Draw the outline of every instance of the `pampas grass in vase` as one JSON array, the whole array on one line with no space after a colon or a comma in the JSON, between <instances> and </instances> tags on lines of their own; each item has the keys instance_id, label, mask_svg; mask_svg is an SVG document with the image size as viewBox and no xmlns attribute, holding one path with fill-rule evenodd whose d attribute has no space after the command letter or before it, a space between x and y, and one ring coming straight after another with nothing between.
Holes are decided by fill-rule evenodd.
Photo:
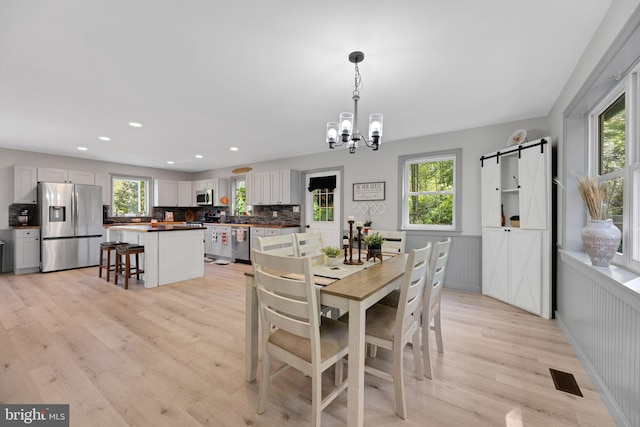
<instances>
[{"instance_id":1,"label":"pampas grass in vase","mask_svg":"<svg viewBox=\"0 0 640 427\"><path fill-rule=\"evenodd\" d=\"M604 220L603 203L606 196L606 189L604 185L600 183L596 177L581 176L574 174L577 184L579 192L587 208L587 212L592 220Z\"/></svg>"}]
</instances>

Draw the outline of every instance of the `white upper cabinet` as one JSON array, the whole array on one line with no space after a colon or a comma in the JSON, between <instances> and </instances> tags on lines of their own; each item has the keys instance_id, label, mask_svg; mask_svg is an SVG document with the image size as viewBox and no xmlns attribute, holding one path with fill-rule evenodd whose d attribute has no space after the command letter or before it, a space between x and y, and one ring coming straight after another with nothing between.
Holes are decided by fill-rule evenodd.
<instances>
[{"instance_id":1,"label":"white upper cabinet","mask_svg":"<svg viewBox=\"0 0 640 427\"><path fill-rule=\"evenodd\" d=\"M37 168L33 166L28 166L14 165L14 203L27 204L33 204L37 203Z\"/></svg>"},{"instance_id":2,"label":"white upper cabinet","mask_svg":"<svg viewBox=\"0 0 640 427\"><path fill-rule=\"evenodd\" d=\"M50 182L69 183L93 185L95 184L95 176L93 172L68 170L53 168L38 168L37 173L39 182Z\"/></svg>"},{"instance_id":3,"label":"white upper cabinet","mask_svg":"<svg viewBox=\"0 0 640 427\"><path fill-rule=\"evenodd\" d=\"M111 178L110 174L106 173L95 173L95 185L102 187L102 201L103 205L111 205Z\"/></svg>"},{"instance_id":4,"label":"white upper cabinet","mask_svg":"<svg viewBox=\"0 0 640 427\"><path fill-rule=\"evenodd\" d=\"M214 178L212 179L207 179L195 181L193 183L193 191L192 200L194 205L197 205L195 198L196 191L201 190L213 190L214 194L213 195L214 199L213 204L215 206L224 206L228 205L231 198L228 193L228 179L222 178ZM228 203L222 203L221 198L226 197Z\"/></svg>"},{"instance_id":5,"label":"white upper cabinet","mask_svg":"<svg viewBox=\"0 0 640 427\"><path fill-rule=\"evenodd\" d=\"M177 185L178 187L178 202L177 206L187 207L193 205L193 196L194 192L192 189L192 181L178 181Z\"/></svg>"},{"instance_id":6,"label":"white upper cabinet","mask_svg":"<svg viewBox=\"0 0 640 427\"><path fill-rule=\"evenodd\" d=\"M280 171L263 172L251 174L247 177L246 183L247 204L254 205L275 205L279 204L296 205L300 204L300 171L296 170L278 170Z\"/></svg>"},{"instance_id":7,"label":"white upper cabinet","mask_svg":"<svg viewBox=\"0 0 640 427\"><path fill-rule=\"evenodd\" d=\"M178 206L178 185L177 181L160 179L154 179L154 207L173 207Z\"/></svg>"}]
</instances>

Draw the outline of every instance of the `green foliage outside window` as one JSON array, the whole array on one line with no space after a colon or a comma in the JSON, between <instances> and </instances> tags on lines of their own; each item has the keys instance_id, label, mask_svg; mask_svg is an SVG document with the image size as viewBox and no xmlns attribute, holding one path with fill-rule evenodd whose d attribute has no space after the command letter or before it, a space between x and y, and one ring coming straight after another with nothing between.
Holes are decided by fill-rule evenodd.
<instances>
[{"instance_id":1,"label":"green foliage outside window","mask_svg":"<svg viewBox=\"0 0 640 427\"><path fill-rule=\"evenodd\" d=\"M328 189L316 189L313 193L313 219L317 222L332 222L334 219L334 193Z\"/></svg>"},{"instance_id":2,"label":"green foliage outside window","mask_svg":"<svg viewBox=\"0 0 640 427\"><path fill-rule=\"evenodd\" d=\"M606 191L606 195L603 204L605 218L612 218L616 226L623 230L623 202L624 178L620 176L608 177L607 174L613 173L625 167L626 151L626 119L625 96L624 93L603 112L599 116L599 174L604 176L602 181ZM617 251L622 253L622 241Z\"/></svg>"},{"instance_id":3,"label":"green foliage outside window","mask_svg":"<svg viewBox=\"0 0 640 427\"><path fill-rule=\"evenodd\" d=\"M409 224L440 225L453 225L454 160L448 160L429 161L411 164L409 172L409 189L408 202Z\"/></svg>"},{"instance_id":4,"label":"green foliage outside window","mask_svg":"<svg viewBox=\"0 0 640 427\"><path fill-rule=\"evenodd\" d=\"M138 179L115 178L112 180L113 194L113 205L112 210L115 215L135 215L139 213L145 213L148 211L146 201L146 180Z\"/></svg>"},{"instance_id":5,"label":"green foliage outside window","mask_svg":"<svg viewBox=\"0 0 640 427\"><path fill-rule=\"evenodd\" d=\"M246 188L242 187L238 187L240 188L236 188L235 203L235 215L246 215L247 211L246 210L247 206L246 205Z\"/></svg>"}]
</instances>

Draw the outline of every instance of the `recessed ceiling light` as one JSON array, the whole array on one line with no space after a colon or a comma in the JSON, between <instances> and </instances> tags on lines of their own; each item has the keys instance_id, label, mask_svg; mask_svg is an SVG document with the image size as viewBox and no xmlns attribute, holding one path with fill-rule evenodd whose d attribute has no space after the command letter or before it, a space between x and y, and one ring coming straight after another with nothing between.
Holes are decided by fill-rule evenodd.
<instances>
[{"instance_id":1,"label":"recessed ceiling light","mask_svg":"<svg viewBox=\"0 0 640 427\"><path fill-rule=\"evenodd\" d=\"M103 141L110 141L111 139L111 138L104 136L100 136L99 139Z\"/></svg>"},{"instance_id":2,"label":"recessed ceiling light","mask_svg":"<svg viewBox=\"0 0 640 427\"><path fill-rule=\"evenodd\" d=\"M129 122L128 124L132 127L141 128L142 126L142 124L135 122Z\"/></svg>"},{"instance_id":3,"label":"recessed ceiling light","mask_svg":"<svg viewBox=\"0 0 640 427\"><path fill-rule=\"evenodd\" d=\"M78 150L83 151L88 151L88 148L86 147L77 147Z\"/></svg>"},{"instance_id":4,"label":"recessed ceiling light","mask_svg":"<svg viewBox=\"0 0 640 427\"><path fill-rule=\"evenodd\" d=\"M230 150L233 151L237 151L240 149L237 147L230 147Z\"/></svg>"},{"instance_id":5,"label":"recessed ceiling light","mask_svg":"<svg viewBox=\"0 0 640 427\"><path fill-rule=\"evenodd\" d=\"M176 162L172 161L167 161L167 164L173 164Z\"/></svg>"},{"instance_id":6,"label":"recessed ceiling light","mask_svg":"<svg viewBox=\"0 0 640 427\"><path fill-rule=\"evenodd\" d=\"M194 156L197 158L200 159L204 158L203 157L203 155L198 154Z\"/></svg>"}]
</instances>

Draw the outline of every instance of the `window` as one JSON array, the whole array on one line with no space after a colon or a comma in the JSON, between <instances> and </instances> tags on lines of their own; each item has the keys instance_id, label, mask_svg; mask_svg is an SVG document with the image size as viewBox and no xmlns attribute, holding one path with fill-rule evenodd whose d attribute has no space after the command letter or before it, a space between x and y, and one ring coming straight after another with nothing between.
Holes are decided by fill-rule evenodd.
<instances>
[{"instance_id":1,"label":"window","mask_svg":"<svg viewBox=\"0 0 640 427\"><path fill-rule=\"evenodd\" d=\"M313 222L334 222L334 189L322 188L322 189L313 189Z\"/></svg>"},{"instance_id":2,"label":"window","mask_svg":"<svg viewBox=\"0 0 640 427\"><path fill-rule=\"evenodd\" d=\"M461 150L444 152L401 157L400 161L401 165L400 169L403 173L402 181L402 221L404 229L431 230L459 230L459 204L460 196L456 191L459 179Z\"/></svg>"},{"instance_id":3,"label":"window","mask_svg":"<svg viewBox=\"0 0 640 427\"><path fill-rule=\"evenodd\" d=\"M231 178L232 194L234 195L232 203L232 211L234 215L247 215L251 213L251 206L246 204L246 177L242 176Z\"/></svg>"},{"instance_id":4,"label":"window","mask_svg":"<svg viewBox=\"0 0 640 427\"><path fill-rule=\"evenodd\" d=\"M121 176L112 176L112 210L114 215L134 216L139 214L146 215L149 213L148 198L149 178Z\"/></svg>"}]
</instances>

